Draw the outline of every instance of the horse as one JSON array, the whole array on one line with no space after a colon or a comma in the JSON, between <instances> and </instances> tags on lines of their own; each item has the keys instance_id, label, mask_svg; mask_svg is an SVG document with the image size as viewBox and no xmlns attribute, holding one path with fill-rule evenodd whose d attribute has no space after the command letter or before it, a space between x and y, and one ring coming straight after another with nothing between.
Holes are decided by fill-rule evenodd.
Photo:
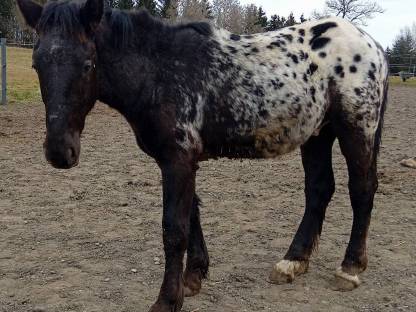
<instances>
[{"instance_id":1,"label":"horse","mask_svg":"<svg viewBox=\"0 0 416 312\"><path fill-rule=\"evenodd\" d=\"M180 311L185 297L198 294L209 269L209 258L200 222L200 200L195 191L195 179L199 162L222 157L241 159L273 158L300 148L305 175L306 211L284 259L273 266L269 281L280 284L293 281L296 276L307 271L310 257L319 239L327 206L335 190L335 183L332 165L332 147L337 138L346 161L349 177L348 185L353 213L353 222L350 239L342 264L335 272L336 278L351 290L361 283L358 274L366 269L368 261L366 243L375 193L377 189L377 164L388 92L388 66L382 47L364 31L339 18L317 20L272 32L249 35L234 34L204 22L170 24L153 17L146 10L124 11L108 8L101 0L67 1L52 1L42 6L31 0L17 0L27 24L37 32L39 38L33 50L33 67L38 74L46 115L45 157L52 166L61 169L68 169L78 164L81 136L87 115L97 100L105 103L123 115L133 130L139 147L154 159L161 170L163 191L163 239L165 258L165 272L157 301L150 307L150 312ZM186 267L183 260L187 250Z\"/></svg>"}]
</instances>

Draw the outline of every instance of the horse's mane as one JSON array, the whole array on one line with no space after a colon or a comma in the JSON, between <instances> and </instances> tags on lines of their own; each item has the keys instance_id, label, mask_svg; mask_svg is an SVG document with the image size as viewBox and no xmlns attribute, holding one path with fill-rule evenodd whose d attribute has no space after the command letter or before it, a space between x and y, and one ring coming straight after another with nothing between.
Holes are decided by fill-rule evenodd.
<instances>
[{"instance_id":1,"label":"horse's mane","mask_svg":"<svg viewBox=\"0 0 416 312\"><path fill-rule=\"evenodd\" d=\"M105 19L115 37L114 44L120 47L125 46L131 41L136 34L145 32L157 29L166 32L185 29L191 29L202 35L207 36L211 35L212 31L210 24L205 22L197 22L177 24L172 25L149 14L147 10L143 9L129 11L114 9L105 6L105 10L103 19ZM86 1L72 0L61 0L59 1L50 1L45 5L39 22L37 27L40 32L45 32L57 27L66 34L75 37L82 35L85 31L82 21L81 10L82 5Z\"/></svg>"},{"instance_id":2,"label":"horse's mane","mask_svg":"<svg viewBox=\"0 0 416 312\"><path fill-rule=\"evenodd\" d=\"M81 21L80 11L82 2L78 1L60 0L62 1L49 1L44 7L39 21L37 27L38 31L42 32L46 32L51 30L56 27L58 27L66 34L75 36L81 34L85 32L83 25Z\"/></svg>"}]
</instances>

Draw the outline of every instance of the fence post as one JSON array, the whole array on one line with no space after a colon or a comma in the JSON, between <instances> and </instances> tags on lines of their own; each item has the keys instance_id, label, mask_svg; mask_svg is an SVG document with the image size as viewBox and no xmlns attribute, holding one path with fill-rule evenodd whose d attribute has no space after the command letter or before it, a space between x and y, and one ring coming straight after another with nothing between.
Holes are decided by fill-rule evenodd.
<instances>
[{"instance_id":1,"label":"fence post","mask_svg":"<svg viewBox=\"0 0 416 312\"><path fill-rule=\"evenodd\" d=\"M1 104L6 105L7 101L7 81L6 68L7 64L6 59L6 41L5 37L0 39L1 53L1 74L2 78L1 91Z\"/></svg>"}]
</instances>

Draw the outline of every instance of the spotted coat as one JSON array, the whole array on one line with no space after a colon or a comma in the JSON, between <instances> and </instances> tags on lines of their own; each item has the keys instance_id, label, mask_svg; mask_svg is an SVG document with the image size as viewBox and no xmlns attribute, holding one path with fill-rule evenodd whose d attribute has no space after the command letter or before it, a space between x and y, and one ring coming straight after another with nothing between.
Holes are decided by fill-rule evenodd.
<instances>
[{"instance_id":1,"label":"spotted coat","mask_svg":"<svg viewBox=\"0 0 416 312\"><path fill-rule=\"evenodd\" d=\"M198 94L193 96L185 96L185 103L182 107L177 126L186 133L178 143L187 149L192 148L203 154L202 158L219 156L263 158L274 157L291 151L306 142L311 135L317 134L326 121L329 111L336 110L343 114L350 123L361 128L369 143L373 142L377 127L380 122L380 111L387 82L388 66L382 47L365 32L340 18L330 18L324 20L314 21L272 32L240 36L221 29L214 29L211 38L211 67L204 73L207 82ZM188 90L188 94L192 94L192 90Z\"/></svg>"}]
</instances>

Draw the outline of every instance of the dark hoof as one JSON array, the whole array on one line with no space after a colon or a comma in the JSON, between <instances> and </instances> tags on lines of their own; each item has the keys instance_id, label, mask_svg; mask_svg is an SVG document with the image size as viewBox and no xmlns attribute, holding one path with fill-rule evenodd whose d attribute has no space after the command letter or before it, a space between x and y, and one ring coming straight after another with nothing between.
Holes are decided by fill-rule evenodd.
<instances>
[{"instance_id":1,"label":"dark hoof","mask_svg":"<svg viewBox=\"0 0 416 312\"><path fill-rule=\"evenodd\" d=\"M199 272L191 272L185 271L184 276L184 296L187 297L191 297L196 295L200 292L202 285L202 274Z\"/></svg>"},{"instance_id":2,"label":"dark hoof","mask_svg":"<svg viewBox=\"0 0 416 312\"><path fill-rule=\"evenodd\" d=\"M172 304L166 303L159 299L158 300L150 309L149 312L180 312L182 308L184 301L184 296L183 287L181 292L180 290L180 295L177 299L176 303Z\"/></svg>"}]
</instances>

